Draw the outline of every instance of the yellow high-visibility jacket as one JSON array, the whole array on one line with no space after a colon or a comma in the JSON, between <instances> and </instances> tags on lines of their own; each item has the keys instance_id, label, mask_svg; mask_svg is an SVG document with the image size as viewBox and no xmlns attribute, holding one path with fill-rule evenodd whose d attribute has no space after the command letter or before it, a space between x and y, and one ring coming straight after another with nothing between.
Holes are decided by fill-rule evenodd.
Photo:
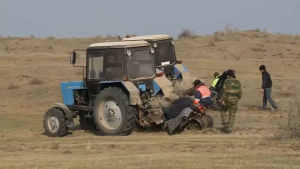
<instances>
[{"instance_id":1,"label":"yellow high-visibility jacket","mask_svg":"<svg viewBox=\"0 0 300 169\"><path fill-rule=\"evenodd\" d=\"M220 75L218 75L214 80L212 84L212 88L213 86L214 88L217 83L220 77Z\"/></svg>"}]
</instances>

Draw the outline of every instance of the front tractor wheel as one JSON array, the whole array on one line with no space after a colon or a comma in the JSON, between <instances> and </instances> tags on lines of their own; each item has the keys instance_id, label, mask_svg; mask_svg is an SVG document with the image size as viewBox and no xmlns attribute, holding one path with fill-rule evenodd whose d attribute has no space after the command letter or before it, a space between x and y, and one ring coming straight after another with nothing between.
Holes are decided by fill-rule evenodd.
<instances>
[{"instance_id":1,"label":"front tractor wheel","mask_svg":"<svg viewBox=\"0 0 300 169\"><path fill-rule=\"evenodd\" d=\"M126 94L119 88L113 87L109 87L100 92L95 100L93 117L94 117L95 122L99 129L101 134L104 135L116 136L117 135L130 135L134 127L135 119L135 109L129 105L129 100Z\"/></svg>"},{"instance_id":2,"label":"front tractor wheel","mask_svg":"<svg viewBox=\"0 0 300 169\"><path fill-rule=\"evenodd\" d=\"M43 124L44 122L45 133L47 136L52 137L61 137L66 135L67 134L67 130L66 119L62 110L58 108L55 107L50 109L45 113Z\"/></svg>"}]
</instances>

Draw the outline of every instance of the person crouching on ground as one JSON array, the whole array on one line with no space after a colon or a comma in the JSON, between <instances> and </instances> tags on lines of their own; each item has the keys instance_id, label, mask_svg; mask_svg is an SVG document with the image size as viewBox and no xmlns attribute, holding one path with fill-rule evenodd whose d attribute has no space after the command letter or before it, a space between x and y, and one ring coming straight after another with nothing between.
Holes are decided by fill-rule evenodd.
<instances>
[{"instance_id":1,"label":"person crouching on ground","mask_svg":"<svg viewBox=\"0 0 300 169\"><path fill-rule=\"evenodd\" d=\"M206 107L210 107L212 105L211 94L210 90L198 79L194 81L194 86L196 91L195 92L195 99L194 104L198 104L199 103L204 106Z\"/></svg>"},{"instance_id":2,"label":"person crouching on ground","mask_svg":"<svg viewBox=\"0 0 300 169\"><path fill-rule=\"evenodd\" d=\"M162 106L162 108L161 108L163 112L164 118L163 122L165 122L178 116L182 111L184 109L188 107L190 107L193 111L198 112L200 113L200 109L195 105L194 104L194 100L191 98L187 96L183 97L180 97L172 102L171 106L169 107Z\"/></svg>"},{"instance_id":3,"label":"person crouching on ground","mask_svg":"<svg viewBox=\"0 0 300 169\"><path fill-rule=\"evenodd\" d=\"M241 99L242 95L241 82L234 78L234 73L232 70L228 70L227 74L227 78L223 85L221 98L222 104L221 116L222 118L222 123L226 132L230 133L232 128L234 125L235 115L237 111L237 105L239 100ZM227 121L227 118L226 113L228 109L229 111L229 118Z\"/></svg>"}]
</instances>

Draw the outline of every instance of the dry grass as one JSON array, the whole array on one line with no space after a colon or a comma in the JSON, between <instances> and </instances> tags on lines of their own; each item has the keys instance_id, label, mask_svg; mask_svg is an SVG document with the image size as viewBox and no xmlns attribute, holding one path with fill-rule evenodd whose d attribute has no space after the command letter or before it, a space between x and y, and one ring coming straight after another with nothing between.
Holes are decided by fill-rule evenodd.
<instances>
[{"instance_id":1,"label":"dry grass","mask_svg":"<svg viewBox=\"0 0 300 169\"><path fill-rule=\"evenodd\" d=\"M54 144L59 145L52 149L46 142L51 140L46 138L41 138L37 141L27 142L30 140L25 140L22 145L16 141L11 142L10 146L4 145L0 147L1 150L0 167L13 169L22 168L49 168L49 164L57 169L64 168L104 168L108 169L117 168L123 169L138 168L148 169L157 168L189 168L193 169L210 168L229 168L234 169L243 168L247 169L258 168L281 168L285 169L296 168L300 165L298 158L300 153L297 150L297 146L292 146L289 152L281 151L292 144L271 142L254 137L211 135L177 135L171 137L166 135L151 135L143 134L144 138L139 135L131 137L102 137L101 141L95 136L89 136L89 144L93 146L86 149L86 138L82 137L76 138L68 137L61 140L56 138Z\"/></svg>"}]
</instances>

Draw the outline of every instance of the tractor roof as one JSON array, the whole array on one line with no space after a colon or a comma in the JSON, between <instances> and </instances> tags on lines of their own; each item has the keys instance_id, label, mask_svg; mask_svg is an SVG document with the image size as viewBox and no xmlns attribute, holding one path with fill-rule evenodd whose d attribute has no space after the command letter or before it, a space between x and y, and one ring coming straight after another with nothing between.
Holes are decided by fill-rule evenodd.
<instances>
[{"instance_id":1,"label":"tractor roof","mask_svg":"<svg viewBox=\"0 0 300 169\"><path fill-rule=\"evenodd\" d=\"M163 40L172 38L170 36L165 34L160 34L162 35L151 35L139 36L127 38L123 38L122 41L132 41L143 40L147 40L145 41L150 40Z\"/></svg>"},{"instance_id":2,"label":"tractor roof","mask_svg":"<svg viewBox=\"0 0 300 169\"><path fill-rule=\"evenodd\" d=\"M95 48L93 47L106 48L119 48L132 47L149 46L150 44L148 42L144 41L120 41L116 42L111 42L97 43L91 44L89 47Z\"/></svg>"}]
</instances>

